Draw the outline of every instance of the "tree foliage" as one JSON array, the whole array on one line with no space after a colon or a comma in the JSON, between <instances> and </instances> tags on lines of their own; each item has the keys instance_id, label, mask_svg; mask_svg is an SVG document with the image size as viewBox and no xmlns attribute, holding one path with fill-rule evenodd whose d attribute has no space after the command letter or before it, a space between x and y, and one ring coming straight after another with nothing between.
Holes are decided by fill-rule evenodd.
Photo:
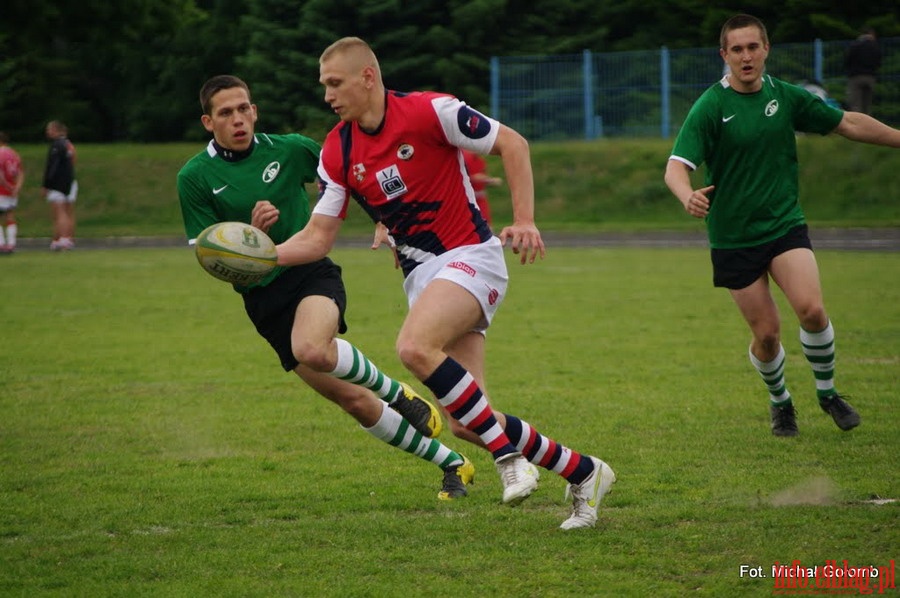
<instances>
[{"instance_id":1,"label":"tree foliage","mask_svg":"<svg viewBox=\"0 0 900 598\"><path fill-rule=\"evenodd\" d=\"M578 53L585 49L601 52L716 45L721 24L731 13L747 11L766 21L773 44L853 38L862 26L872 26L883 36L900 36L900 9L895 0L873 0L851 3L835 0L752 0L712 3L701 0L617 0L416 0L301 0L294 2L259 0L83 0L79 4L54 0L6 0L0 21L0 127L19 141L39 141L46 120L56 118L68 122L74 138L85 141L159 141L203 138L206 134L198 124L197 90L207 77L231 71L248 81L260 110L263 128L272 131L302 130L321 134L335 120L324 105L318 79L318 56L329 43L342 36L355 35L367 40L377 51L387 86L397 90L436 89L453 93L476 107L486 108L489 98L489 62L491 56Z\"/></svg>"}]
</instances>

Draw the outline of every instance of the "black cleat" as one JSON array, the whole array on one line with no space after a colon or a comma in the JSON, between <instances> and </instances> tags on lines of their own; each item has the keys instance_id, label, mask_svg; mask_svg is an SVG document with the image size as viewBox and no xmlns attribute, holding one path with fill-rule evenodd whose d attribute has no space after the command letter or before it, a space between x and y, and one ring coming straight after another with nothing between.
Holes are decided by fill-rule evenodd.
<instances>
[{"instance_id":1,"label":"black cleat","mask_svg":"<svg viewBox=\"0 0 900 598\"><path fill-rule=\"evenodd\" d=\"M441 417L436 407L419 395L407 384L401 383L402 390L399 396L388 405L405 418L415 429L428 438L435 438L441 433L443 425Z\"/></svg>"},{"instance_id":2,"label":"black cleat","mask_svg":"<svg viewBox=\"0 0 900 598\"><path fill-rule=\"evenodd\" d=\"M770 405L771 423L772 432L774 436L788 437L798 435L798 429L796 421L796 413L793 404L791 404L781 407Z\"/></svg>"},{"instance_id":3,"label":"black cleat","mask_svg":"<svg viewBox=\"0 0 900 598\"><path fill-rule=\"evenodd\" d=\"M474 479L475 471L474 467L470 461L463 455L463 463L458 465L451 466L444 470L444 476L441 490L438 495L439 500L451 500L467 496L467 491L466 486L472 483Z\"/></svg>"},{"instance_id":4,"label":"black cleat","mask_svg":"<svg viewBox=\"0 0 900 598\"><path fill-rule=\"evenodd\" d=\"M838 393L830 396L819 398L819 404L822 410L831 415L836 425L842 430L847 431L852 429L859 425L861 420L859 415L853 407L842 398Z\"/></svg>"}]
</instances>

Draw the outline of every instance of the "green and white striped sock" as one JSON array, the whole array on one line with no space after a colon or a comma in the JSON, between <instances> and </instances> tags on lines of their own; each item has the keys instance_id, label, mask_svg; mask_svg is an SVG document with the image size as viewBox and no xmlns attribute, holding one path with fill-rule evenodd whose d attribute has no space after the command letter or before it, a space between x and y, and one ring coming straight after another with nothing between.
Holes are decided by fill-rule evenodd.
<instances>
[{"instance_id":1,"label":"green and white striped sock","mask_svg":"<svg viewBox=\"0 0 900 598\"><path fill-rule=\"evenodd\" d=\"M815 378L817 394L820 398L836 394L834 381L835 367L835 334L830 320L827 327L819 332L810 332L800 328L800 338L803 352L812 369Z\"/></svg>"},{"instance_id":2,"label":"green and white striped sock","mask_svg":"<svg viewBox=\"0 0 900 598\"><path fill-rule=\"evenodd\" d=\"M366 388L372 390L378 397L387 402L393 401L401 391L400 383L385 375L357 348L343 339L336 339L338 353L337 364L335 368L330 374L338 378Z\"/></svg>"},{"instance_id":3,"label":"green and white striped sock","mask_svg":"<svg viewBox=\"0 0 900 598\"><path fill-rule=\"evenodd\" d=\"M791 404L791 396L786 387L784 371L786 355L783 346L780 345L778 353L773 361L765 362L760 361L752 352L752 350L748 351L750 360L762 378L769 392L771 403L776 406L785 406Z\"/></svg>"},{"instance_id":4,"label":"green and white striped sock","mask_svg":"<svg viewBox=\"0 0 900 598\"><path fill-rule=\"evenodd\" d=\"M464 460L461 455L450 449L437 440L427 438L412 427L410 423L394 410L385 406L381 416L374 426L364 429L377 438L408 453L435 464L443 470L450 466L462 464Z\"/></svg>"}]
</instances>

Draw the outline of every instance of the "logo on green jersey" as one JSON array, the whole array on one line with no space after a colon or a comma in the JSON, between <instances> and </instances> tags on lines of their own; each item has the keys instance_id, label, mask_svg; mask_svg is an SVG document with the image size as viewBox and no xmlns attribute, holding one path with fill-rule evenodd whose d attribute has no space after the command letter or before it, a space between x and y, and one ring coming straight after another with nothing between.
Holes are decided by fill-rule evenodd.
<instances>
[{"instance_id":1,"label":"logo on green jersey","mask_svg":"<svg viewBox=\"0 0 900 598\"><path fill-rule=\"evenodd\" d=\"M278 161L274 161L267 165L263 172L262 177L263 182L267 183L271 183L278 175L280 170L280 164Z\"/></svg>"},{"instance_id":2,"label":"logo on green jersey","mask_svg":"<svg viewBox=\"0 0 900 598\"><path fill-rule=\"evenodd\" d=\"M778 110L779 106L777 100L773 99L766 105L765 112L765 116L769 117L773 116Z\"/></svg>"}]
</instances>

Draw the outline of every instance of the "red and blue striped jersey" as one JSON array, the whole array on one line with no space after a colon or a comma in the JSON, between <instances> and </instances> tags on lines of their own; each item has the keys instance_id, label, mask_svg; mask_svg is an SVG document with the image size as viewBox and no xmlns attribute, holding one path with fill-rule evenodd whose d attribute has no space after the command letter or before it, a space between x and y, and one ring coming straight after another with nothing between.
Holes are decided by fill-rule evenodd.
<instances>
[{"instance_id":1,"label":"red and blue striped jersey","mask_svg":"<svg viewBox=\"0 0 900 598\"><path fill-rule=\"evenodd\" d=\"M473 109L453 96L432 92L401 93L390 91L386 93L386 109L384 119L378 129L372 132L363 131L356 122L340 122L326 137L319 162L320 198L313 212L342 218L346 216L350 196L354 198L374 221L386 225L397 246L404 275L408 275L417 265L456 247L482 243L491 238L491 229L478 209L460 148L486 155L491 150L498 134L499 123Z\"/></svg>"}]
</instances>

